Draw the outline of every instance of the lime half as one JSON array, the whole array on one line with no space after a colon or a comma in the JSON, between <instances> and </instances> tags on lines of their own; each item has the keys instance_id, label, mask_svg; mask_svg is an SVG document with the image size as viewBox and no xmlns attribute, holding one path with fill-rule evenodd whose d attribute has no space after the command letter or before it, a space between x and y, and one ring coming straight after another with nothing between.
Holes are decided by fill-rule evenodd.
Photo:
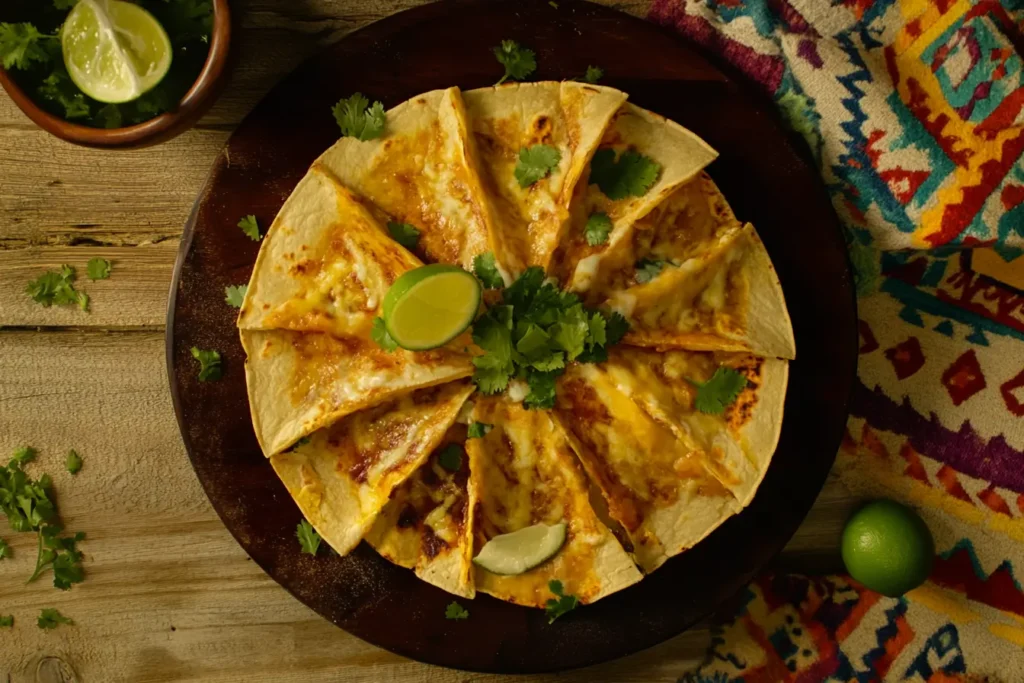
<instances>
[{"instance_id":1,"label":"lime half","mask_svg":"<svg viewBox=\"0 0 1024 683\"><path fill-rule=\"evenodd\" d=\"M425 350L441 346L460 334L471 324L479 309L482 289L473 275L455 265L431 264L405 273L392 284L383 300L383 317L388 333L401 347L411 350Z\"/></svg>"},{"instance_id":2,"label":"lime half","mask_svg":"<svg viewBox=\"0 0 1024 683\"><path fill-rule=\"evenodd\" d=\"M918 586L925 581L931 570L935 549L932 535L923 520L912 510L894 501L882 499L870 502L855 513L847 523L842 535L842 558L850 575L870 589L891 597L897 597Z\"/></svg>"},{"instance_id":3,"label":"lime half","mask_svg":"<svg viewBox=\"0 0 1024 683\"><path fill-rule=\"evenodd\" d=\"M543 563L559 551L566 539L566 523L552 525L536 524L511 533L496 536L485 544L478 555L473 559L474 563L495 574L514 575L523 573Z\"/></svg>"},{"instance_id":4,"label":"lime half","mask_svg":"<svg viewBox=\"0 0 1024 683\"><path fill-rule=\"evenodd\" d=\"M135 4L118 0L79 0L68 16L61 31L61 42L65 65L72 80L86 95L98 101L108 103L123 103L137 98L158 84L167 73L171 65L173 50L167 34L158 21L146 10Z\"/></svg>"}]
</instances>

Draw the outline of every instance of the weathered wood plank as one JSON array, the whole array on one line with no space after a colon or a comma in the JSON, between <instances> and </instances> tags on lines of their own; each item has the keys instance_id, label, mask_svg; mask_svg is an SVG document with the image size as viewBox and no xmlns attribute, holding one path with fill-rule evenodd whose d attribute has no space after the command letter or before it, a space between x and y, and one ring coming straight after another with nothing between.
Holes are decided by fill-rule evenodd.
<instances>
[{"instance_id":1,"label":"weathered wood plank","mask_svg":"<svg viewBox=\"0 0 1024 683\"><path fill-rule=\"evenodd\" d=\"M154 244L132 247L34 247L19 249L0 250L0 326L38 327L66 326L114 328L133 327L161 327L164 323L166 302L178 245L177 239ZM58 270L63 263L77 268L76 288L90 296L89 312L83 312L75 306L56 306L45 308L25 294L26 285L47 270ZM112 264L110 279L93 282L86 277L86 264L93 257L108 259Z\"/></svg>"}]
</instances>

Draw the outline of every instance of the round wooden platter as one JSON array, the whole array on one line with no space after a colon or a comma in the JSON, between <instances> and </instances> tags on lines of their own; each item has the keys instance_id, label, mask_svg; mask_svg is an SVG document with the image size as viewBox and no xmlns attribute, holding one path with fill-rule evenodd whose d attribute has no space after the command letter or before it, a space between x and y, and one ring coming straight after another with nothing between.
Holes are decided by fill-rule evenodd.
<instances>
[{"instance_id":1,"label":"round wooden platter","mask_svg":"<svg viewBox=\"0 0 1024 683\"><path fill-rule=\"evenodd\" d=\"M169 306L167 348L170 383L182 435L197 474L218 514L249 555L272 577L312 609L350 633L396 653L434 664L477 671L540 672L583 666L626 655L677 635L737 592L792 536L820 490L841 440L857 351L855 298L842 234L810 158L781 126L771 107L672 35L647 22L585 2L533 0L446 0L401 13L352 34L297 70L271 92L239 127L218 159L188 223L176 269ZM564 79L581 75L591 63L607 71L603 83L628 91L631 101L673 119L701 135L722 154L708 169L741 219L754 222L780 275L794 325L799 358L792 364L781 442L753 504L694 548L673 559L638 584L550 624L542 611L522 608L484 596L461 602L471 612L468 621L448 621L443 616L453 597L382 559L364 543L344 558L323 550L316 557L300 553L295 534L300 512L260 452L251 426L234 310L224 303L224 287L247 282L259 248L235 226L242 215L255 214L265 229L310 163L339 137L329 108L340 98L359 91L389 108L419 93L456 84L465 89L493 84L503 73L490 50L504 39L514 39L537 51L537 79ZM199 383L190 346L221 351L225 375L220 381Z\"/></svg>"}]
</instances>

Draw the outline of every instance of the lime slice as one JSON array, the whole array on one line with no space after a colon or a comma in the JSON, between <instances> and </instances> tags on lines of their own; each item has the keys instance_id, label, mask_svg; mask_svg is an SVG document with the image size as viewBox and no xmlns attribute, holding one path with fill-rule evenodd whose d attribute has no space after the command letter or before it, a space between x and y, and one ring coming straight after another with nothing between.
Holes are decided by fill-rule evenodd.
<instances>
[{"instance_id":1,"label":"lime slice","mask_svg":"<svg viewBox=\"0 0 1024 683\"><path fill-rule=\"evenodd\" d=\"M566 524L562 522L552 526L536 524L511 533L494 537L484 545L479 554L473 559L474 563L495 574L514 575L523 573L541 564L556 554L565 542L566 536Z\"/></svg>"},{"instance_id":2,"label":"lime slice","mask_svg":"<svg viewBox=\"0 0 1024 683\"><path fill-rule=\"evenodd\" d=\"M411 350L425 350L441 346L460 334L471 324L479 309L482 289L473 275L455 265L431 264L405 273L392 284L383 300L383 317L388 333L401 347Z\"/></svg>"},{"instance_id":3,"label":"lime slice","mask_svg":"<svg viewBox=\"0 0 1024 683\"><path fill-rule=\"evenodd\" d=\"M842 558L850 575L870 589L891 597L897 597L920 585L929 576L935 551L933 537L923 520L912 510L896 502L882 499L869 503L856 512L847 523L842 535Z\"/></svg>"},{"instance_id":4,"label":"lime slice","mask_svg":"<svg viewBox=\"0 0 1024 683\"><path fill-rule=\"evenodd\" d=\"M158 84L167 73L171 65L173 50L167 34L157 20L146 10L135 4L118 0L80 0L68 15L61 32L61 41L64 61L73 82L89 97L104 103L123 103L137 98Z\"/></svg>"}]
</instances>

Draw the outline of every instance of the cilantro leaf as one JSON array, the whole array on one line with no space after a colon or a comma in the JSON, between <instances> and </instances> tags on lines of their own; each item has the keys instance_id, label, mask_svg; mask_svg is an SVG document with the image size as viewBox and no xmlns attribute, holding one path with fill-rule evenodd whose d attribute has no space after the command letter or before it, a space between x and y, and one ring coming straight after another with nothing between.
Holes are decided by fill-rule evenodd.
<instances>
[{"instance_id":1,"label":"cilantro leaf","mask_svg":"<svg viewBox=\"0 0 1024 683\"><path fill-rule=\"evenodd\" d=\"M35 570L28 582L34 581L48 569L52 569L54 573L53 586L63 590L69 590L74 583L81 583L84 579L84 573L80 563L85 555L76 549L76 544L85 539L85 533L79 532L71 537L61 536L62 528L59 524L49 524L42 527L39 532L39 548Z\"/></svg>"},{"instance_id":2,"label":"cilantro leaf","mask_svg":"<svg viewBox=\"0 0 1024 683\"><path fill-rule=\"evenodd\" d=\"M668 263L662 260L646 259L639 260L635 265L636 270L635 275L636 281L641 284L648 283L660 274L663 269Z\"/></svg>"},{"instance_id":3,"label":"cilantro leaf","mask_svg":"<svg viewBox=\"0 0 1024 683\"><path fill-rule=\"evenodd\" d=\"M30 68L33 63L45 64L50 61L51 56L45 45L47 41L56 40L58 36L43 34L32 23L0 23L0 62L5 70L17 69L24 70Z\"/></svg>"},{"instance_id":4,"label":"cilantro leaf","mask_svg":"<svg viewBox=\"0 0 1024 683\"><path fill-rule=\"evenodd\" d=\"M413 226L407 223L389 222L387 224L388 231L392 238L408 250L414 250L418 243L421 234L419 230Z\"/></svg>"},{"instance_id":5,"label":"cilantro leaf","mask_svg":"<svg viewBox=\"0 0 1024 683\"><path fill-rule=\"evenodd\" d=\"M252 241L260 241L262 237L260 233L260 229L256 217L253 215L248 215L239 220L237 226L242 229L243 233L247 235Z\"/></svg>"},{"instance_id":6,"label":"cilantro leaf","mask_svg":"<svg viewBox=\"0 0 1024 683\"><path fill-rule=\"evenodd\" d=\"M445 469L451 472L456 472L461 468L463 455L464 451L463 447L455 443L449 443L439 451L437 458L438 464Z\"/></svg>"},{"instance_id":7,"label":"cilantro leaf","mask_svg":"<svg viewBox=\"0 0 1024 683\"><path fill-rule=\"evenodd\" d=\"M563 585L560 580L551 580L548 585L550 590L555 597L546 601L546 613L549 619L549 624L551 624L560 617L576 608L579 604L578 598L574 595L565 595Z\"/></svg>"},{"instance_id":8,"label":"cilantro leaf","mask_svg":"<svg viewBox=\"0 0 1024 683\"><path fill-rule=\"evenodd\" d=\"M399 348L398 343L392 338L387 329L383 318L378 316L373 319L371 331L371 338L378 346L389 353L393 352Z\"/></svg>"},{"instance_id":9,"label":"cilantro leaf","mask_svg":"<svg viewBox=\"0 0 1024 683\"><path fill-rule=\"evenodd\" d=\"M606 243L609 235L612 229L612 222L608 214L601 212L590 215L587 221L584 232L587 243L591 246L597 246Z\"/></svg>"},{"instance_id":10,"label":"cilantro leaf","mask_svg":"<svg viewBox=\"0 0 1024 683\"><path fill-rule=\"evenodd\" d=\"M595 84L603 78L604 74L604 70L598 66L588 65L584 76L576 80L591 84Z\"/></svg>"},{"instance_id":11,"label":"cilantro leaf","mask_svg":"<svg viewBox=\"0 0 1024 683\"><path fill-rule=\"evenodd\" d=\"M520 187L525 188L530 186L547 176L559 165L562 155L558 149L549 145L537 144L520 150L517 164L514 170L514 175Z\"/></svg>"},{"instance_id":12,"label":"cilantro leaf","mask_svg":"<svg viewBox=\"0 0 1024 683\"><path fill-rule=\"evenodd\" d=\"M41 629L49 630L54 629L61 624L73 625L74 623L71 619L64 616L56 609L50 608L43 608L37 620L37 626Z\"/></svg>"},{"instance_id":13,"label":"cilantro leaf","mask_svg":"<svg viewBox=\"0 0 1024 683\"><path fill-rule=\"evenodd\" d=\"M629 332L630 325L627 319L621 314L617 312L613 312L604 316L606 320L606 344L609 346L618 344L624 336Z\"/></svg>"},{"instance_id":14,"label":"cilantro leaf","mask_svg":"<svg viewBox=\"0 0 1024 683\"><path fill-rule=\"evenodd\" d=\"M83 465L83 461L80 455L72 448L67 454L65 463L67 471L72 475L76 475L81 469Z\"/></svg>"},{"instance_id":15,"label":"cilantro leaf","mask_svg":"<svg viewBox=\"0 0 1024 683\"><path fill-rule=\"evenodd\" d=\"M445 618L451 620L466 620L469 616L469 612L461 605L453 600L446 608Z\"/></svg>"},{"instance_id":16,"label":"cilantro leaf","mask_svg":"<svg viewBox=\"0 0 1024 683\"><path fill-rule=\"evenodd\" d=\"M14 615L0 615L0 627L8 628L13 627L14 623Z\"/></svg>"},{"instance_id":17,"label":"cilantro leaf","mask_svg":"<svg viewBox=\"0 0 1024 683\"><path fill-rule=\"evenodd\" d=\"M220 380L222 374L221 357L218 351L212 350L201 350L196 347L191 347L191 354L200 364L200 371L198 377L200 381Z\"/></svg>"},{"instance_id":18,"label":"cilantro leaf","mask_svg":"<svg viewBox=\"0 0 1024 683\"><path fill-rule=\"evenodd\" d=\"M9 545L4 539L0 539L0 559L13 556L13 552Z\"/></svg>"},{"instance_id":19,"label":"cilantro leaf","mask_svg":"<svg viewBox=\"0 0 1024 683\"><path fill-rule=\"evenodd\" d=\"M503 40L500 46L493 48L493 52L496 58L505 68L505 73L495 85L500 85L509 79L522 80L530 76L536 69L535 53L512 40Z\"/></svg>"},{"instance_id":20,"label":"cilantro leaf","mask_svg":"<svg viewBox=\"0 0 1024 683\"><path fill-rule=\"evenodd\" d=\"M657 179L661 170L661 165L651 159L632 150L628 150L622 153L616 161L614 149L606 148L597 151L591 160L590 184L597 184L599 188L609 199L620 200L629 196L640 197L646 195Z\"/></svg>"},{"instance_id":21,"label":"cilantro leaf","mask_svg":"<svg viewBox=\"0 0 1024 683\"><path fill-rule=\"evenodd\" d=\"M474 357L472 362L477 369L474 374L474 379L481 391L488 394L496 393L505 389L515 369L512 358L512 309L508 306L494 306L489 309L473 324L472 331L473 341L484 351L484 355Z\"/></svg>"},{"instance_id":22,"label":"cilantro leaf","mask_svg":"<svg viewBox=\"0 0 1024 683\"><path fill-rule=\"evenodd\" d=\"M557 377L563 374L559 371L544 372L536 371L527 371L527 382L530 390L524 401L524 406L528 409L551 409L555 403L556 394L555 390Z\"/></svg>"},{"instance_id":23,"label":"cilantro leaf","mask_svg":"<svg viewBox=\"0 0 1024 683\"><path fill-rule=\"evenodd\" d=\"M504 281L497 267L495 258L493 253L489 253L480 254L475 257L473 263L473 270L474 274L487 289L496 289L504 286Z\"/></svg>"},{"instance_id":24,"label":"cilantro leaf","mask_svg":"<svg viewBox=\"0 0 1024 683\"><path fill-rule=\"evenodd\" d=\"M708 414L720 414L724 412L727 406L733 403L749 382L743 374L731 368L720 366L706 383L700 383L690 380L691 384L697 387L697 392L694 403L698 411Z\"/></svg>"},{"instance_id":25,"label":"cilantro leaf","mask_svg":"<svg viewBox=\"0 0 1024 683\"><path fill-rule=\"evenodd\" d=\"M86 269L88 278L93 281L106 279L110 276L111 261L97 257L89 260Z\"/></svg>"},{"instance_id":26,"label":"cilantro leaf","mask_svg":"<svg viewBox=\"0 0 1024 683\"><path fill-rule=\"evenodd\" d=\"M247 292L247 284L241 285L233 285L225 288L225 302L236 309L241 307Z\"/></svg>"},{"instance_id":27,"label":"cilantro leaf","mask_svg":"<svg viewBox=\"0 0 1024 683\"><path fill-rule=\"evenodd\" d=\"M88 310L88 296L84 293L77 291L73 284L76 278L75 269L67 265L62 265L60 271L47 271L26 286L26 293L35 301L44 306L77 304L83 311Z\"/></svg>"},{"instance_id":28,"label":"cilantro leaf","mask_svg":"<svg viewBox=\"0 0 1024 683\"><path fill-rule=\"evenodd\" d=\"M354 137L361 141L367 141L381 137L385 128L386 116L381 101L375 101L372 106L366 97L358 92L348 98L344 98L338 101L332 109L333 116L340 128L343 137L348 136Z\"/></svg>"},{"instance_id":29,"label":"cilantro leaf","mask_svg":"<svg viewBox=\"0 0 1024 683\"><path fill-rule=\"evenodd\" d=\"M568 359L572 360L582 353L588 336L589 328L588 315L581 304L576 304L563 312L558 321L550 328L552 337L557 346L565 351Z\"/></svg>"},{"instance_id":30,"label":"cilantro leaf","mask_svg":"<svg viewBox=\"0 0 1024 683\"><path fill-rule=\"evenodd\" d=\"M493 424L483 423L478 421L474 421L468 426L467 433L467 438L482 438L493 429Z\"/></svg>"},{"instance_id":31,"label":"cilantro leaf","mask_svg":"<svg viewBox=\"0 0 1024 683\"><path fill-rule=\"evenodd\" d=\"M29 446L23 446L16 449L12 457L12 462L16 462L20 466L33 461L36 457L37 453L36 449Z\"/></svg>"},{"instance_id":32,"label":"cilantro leaf","mask_svg":"<svg viewBox=\"0 0 1024 683\"><path fill-rule=\"evenodd\" d=\"M317 553L322 540L320 535L307 520L303 519L298 524L296 530L296 535L299 541L301 548L301 552L315 556Z\"/></svg>"},{"instance_id":33,"label":"cilantro leaf","mask_svg":"<svg viewBox=\"0 0 1024 683\"><path fill-rule=\"evenodd\" d=\"M39 529L44 523L56 517L56 508L50 496L51 480L46 474L34 481L22 468L24 463L28 462L34 457L35 451L27 446L18 450L6 466L0 468L0 510L8 520L8 524L13 531L26 532Z\"/></svg>"},{"instance_id":34,"label":"cilantro leaf","mask_svg":"<svg viewBox=\"0 0 1024 683\"><path fill-rule=\"evenodd\" d=\"M37 89L37 94L43 99L53 103L63 109L63 117L69 120L79 118L88 118L92 113L91 108L84 95L64 71L54 71L41 82Z\"/></svg>"}]
</instances>

